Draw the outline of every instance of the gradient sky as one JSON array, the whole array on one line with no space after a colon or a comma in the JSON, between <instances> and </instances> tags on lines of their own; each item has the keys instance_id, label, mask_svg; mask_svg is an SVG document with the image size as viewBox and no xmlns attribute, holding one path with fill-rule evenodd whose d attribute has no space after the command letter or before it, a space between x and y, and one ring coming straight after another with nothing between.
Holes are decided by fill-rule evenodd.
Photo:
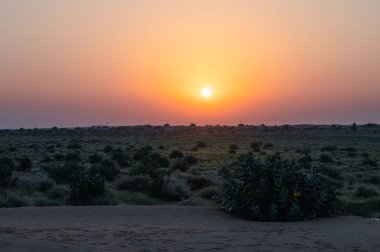
<instances>
[{"instance_id":1,"label":"gradient sky","mask_svg":"<svg viewBox=\"0 0 380 252\"><path fill-rule=\"evenodd\" d=\"M380 0L277 0L187 0L68 0L62 1L40 0L0 0L0 128L100 125L108 122L112 125L149 124L236 124L240 122L252 124L271 124L380 122ZM213 94L208 100L200 95L201 87L212 88Z\"/></svg>"}]
</instances>

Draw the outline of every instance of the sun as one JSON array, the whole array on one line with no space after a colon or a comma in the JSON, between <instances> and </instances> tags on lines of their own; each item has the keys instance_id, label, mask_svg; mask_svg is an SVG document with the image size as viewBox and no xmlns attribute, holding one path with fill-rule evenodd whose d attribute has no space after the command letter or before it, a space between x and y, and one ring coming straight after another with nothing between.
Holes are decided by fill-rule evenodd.
<instances>
[{"instance_id":1,"label":"sun","mask_svg":"<svg viewBox=\"0 0 380 252\"><path fill-rule=\"evenodd\" d=\"M212 94L212 90L210 88L206 87L204 87L203 89L202 87L201 94L202 96L206 98L210 97Z\"/></svg>"}]
</instances>

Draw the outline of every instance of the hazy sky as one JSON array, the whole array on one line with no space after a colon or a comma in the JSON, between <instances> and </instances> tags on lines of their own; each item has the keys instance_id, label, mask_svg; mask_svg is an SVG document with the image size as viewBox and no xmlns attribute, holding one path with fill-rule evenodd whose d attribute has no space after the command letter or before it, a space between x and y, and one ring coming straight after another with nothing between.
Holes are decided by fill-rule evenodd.
<instances>
[{"instance_id":1,"label":"hazy sky","mask_svg":"<svg viewBox=\"0 0 380 252\"><path fill-rule=\"evenodd\" d=\"M66 0L62 1L40 0L0 0L0 128L70 126L99 125L108 122L112 125L135 124L188 124L192 122L199 124L235 124L239 123L268 124L380 122L380 0L277 0L187 0ZM209 87L213 94L208 98L200 96L202 87Z\"/></svg>"}]
</instances>

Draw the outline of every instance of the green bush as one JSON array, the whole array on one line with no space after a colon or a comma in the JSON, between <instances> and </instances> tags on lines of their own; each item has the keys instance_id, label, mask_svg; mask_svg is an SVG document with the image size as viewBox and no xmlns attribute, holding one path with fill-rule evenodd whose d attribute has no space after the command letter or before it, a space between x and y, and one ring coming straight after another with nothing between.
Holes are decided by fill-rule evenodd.
<instances>
[{"instance_id":1,"label":"green bush","mask_svg":"<svg viewBox=\"0 0 380 252\"><path fill-rule=\"evenodd\" d=\"M134 154L134 159L137 160L142 160L146 158L146 157L150 155L153 149L151 146L147 145L147 146L141 148L137 150Z\"/></svg>"},{"instance_id":2,"label":"green bush","mask_svg":"<svg viewBox=\"0 0 380 252\"><path fill-rule=\"evenodd\" d=\"M186 155L185 157L181 159L176 161L171 167L172 172L173 171L178 170L184 172L188 170L198 163L198 161L194 156L190 155Z\"/></svg>"},{"instance_id":3,"label":"green bush","mask_svg":"<svg viewBox=\"0 0 380 252\"><path fill-rule=\"evenodd\" d=\"M49 199L60 200L65 200L69 192L69 188L68 188L65 186L61 185L57 185L47 192L47 195Z\"/></svg>"},{"instance_id":4,"label":"green bush","mask_svg":"<svg viewBox=\"0 0 380 252\"><path fill-rule=\"evenodd\" d=\"M380 185L380 175L374 175L372 176L367 180L368 182L376 185Z\"/></svg>"},{"instance_id":5,"label":"green bush","mask_svg":"<svg viewBox=\"0 0 380 252\"><path fill-rule=\"evenodd\" d=\"M96 199L104 194L105 190L105 185L104 178L97 172L93 170L89 169L85 169L84 167L80 167L70 176L71 178L69 182L70 188L68 203L72 205L92 205L96 204Z\"/></svg>"},{"instance_id":6,"label":"green bush","mask_svg":"<svg viewBox=\"0 0 380 252\"><path fill-rule=\"evenodd\" d=\"M109 145L106 145L103 150L104 153L108 153L113 151L113 147Z\"/></svg>"},{"instance_id":7,"label":"green bush","mask_svg":"<svg viewBox=\"0 0 380 252\"><path fill-rule=\"evenodd\" d=\"M0 195L0 207L9 207L7 208L15 207L19 207L28 206L29 204L29 202L26 198L13 193L3 191Z\"/></svg>"},{"instance_id":8,"label":"green bush","mask_svg":"<svg viewBox=\"0 0 380 252\"><path fill-rule=\"evenodd\" d=\"M140 192L136 192L122 191L124 192L120 192L118 196L119 200L129 204L144 205L157 205L161 203L158 200L151 198L147 195L144 193Z\"/></svg>"},{"instance_id":9,"label":"green bush","mask_svg":"<svg viewBox=\"0 0 380 252\"><path fill-rule=\"evenodd\" d=\"M155 152L151 154L151 159L152 159L161 167L168 168L170 166L170 162L168 158L165 157L158 153Z\"/></svg>"},{"instance_id":10,"label":"green bush","mask_svg":"<svg viewBox=\"0 0 380 252\"><path fill-rule=\"evenodd\" d=\"M15 169L15 167L13 159L5 156L1 156L0 159L0 187L4 187L8 186L11 182L12 180L12 176L13 172Z\"/></svg>"},{"instance_id":11,"label":"green bush","mask_svg":"<svg viewBox=\"0 0 380 252\"><path fill-rule=\"evenodd\" d=\"M97 153L94 153L90 155L89 158L89 163L94 164L98 164L103 161L103 156L101 154Z\"/></svg>"},{"instance_id":12,"label":"green bush","mask_svg":"<svg viewBox=\"0 0 380 252\"><path fill-rule=\"evenodd\" d=\"M216 203L221 207L241 217L254 220L267 221L283 221L304 220L319 217L335 216L338 213L341 205L336 195L335 187L312 172L303 169L295 161L283 160L279 154L270 155L263 161L255 157L251 154L246 154L239 157L238 162L230 169L224 171L224 177L228 182L220 197L217 198Z\"/></svg>"},{"instance_id":13,"label":"green bush","mask_svg":"<svg viewBox=\"0 0 380 252\"><path fill-rule=\"evenodd\" d=\"M114 191L110 190L106 190L104 193L95 198L95 200L91 203L94 205L116 205L118 204L118 200L117 195Z\"/></svg>"},{"instance_id":14,"label":"green bush","mask_svg":"<svg viewBox=\"0 0 380 252\"><path fill-rule=\"evenodd\" d=\"M46 174L39 172L37 172L33 174L29 174L25 176L18 177L15 184L16 188L23 191L27 192L31 195L33 191L45 192L51 189L56 184L53 180L46 176Z\"/></svg>"},{"instance_id":15,"label":"green bush","mask_svg":"<svg viewBox=\"0 0 380 252\"><path fill-rule=\"evenodd\" d=\"M31 160L27 155L23 155L22 157L16 159L18 163L17 167L16 167L18 171L21 171L26 172L31 170L33 165Z\"/></svg>"},{"instance_id":16,"label":"green bush","mask_svg":"<svg viewBox=\"0 0 380 252\"><path fill-rule=\"evenodd\" d=\"M324 154L321 154L319 160L321 163L333 163L333 159L328 155Z\"/></svg>"},{"instance_id":17,"label":"green bush","mask_svg":"<svg viewBox=\"0 0 380 252\"><path fill-rule=\"evenodd\" d=\"M378 194L377 190L375 188L368 186L364 185L360 185L357 189L356 193L355 194L356 196L364 198L368 198L370 197L377 196Z\"/></svg>"},{"instance_id":18,"label":"green bush","mask_svg":"<svg viewBox=\"0 0 380 252\"><path fill-rule=\"evenodd\" d=\"M151 191L151 186L153 182L151 178L147 175L136 175L134 176L129 176L118 183L116 187L119 191L120 190L136 191L148 193Z\"/></svg>"},{"instance_id":19,"label":"green bush","mask_svg":"<svg viewBox=\"0 0 380 252\"><path fill-rule=\"evenodd\" d=\"M130 160L129 155L124 152L121 148L116 148L112 153L112 159L116 161L117 162L119 166L124 167L128 167L130 164Z\"/></svg>"},{"instance_id":20,"label":"green bush","mask_svg":"<svg viewBox=\"0 0 380 252\"><path fill-rule=\"evenodd\" d=\"M254 149L258 149L260 152L260 149L263 143L261 142L251 142L250 145L251 148Z\"/></svg>"},{"instance_id":21,"label":"green bush","mask_svg":"<svg viewBox=\"0 0 380 252\"><path fill-rule=\"evenodd\" d=\"M98 173L99 173L99 175L103 177L108 181L110 182L115 180L116 176L120 173L120 171L115 165L112 161L105 159L107 160L103 160L100 164L92 166L91 169L92 169Z\"/></svg>"},{"instance_id":22,"label":"green bush","mask_svg":"<svg viewBox=\"0 0 380 252\"><path fill-rule=\"evenodd\" d=\"M274 146L274 144L272 143L265 143L263 146L264 149L273 148Z\"/></svg>"},{"instance_id":23,"label":"green bush","mask_svg":"<svg viewBox=\"0 0 380 252\"><path fill-rule=\"evenodd\" d=\"M78 150L82 148L82 147L79 142L78 140L71 139L67 146L67 149Z\"/></svg>"},{"instance_id":24,"label":"green bush","mask_svg":"<svg viewBox=\"0 0 380 252\"><path fill-rule=\"evenodd\" d=\"M318 172L328 176L334 179L339 181L343 180L343 176L341 171L339 169L332 167L323 165L316 168L317 173Z\"/></svg>"},{"instance_id":25,"label":"green bush","mask_svg":"<svg viewBox=\"0 0 380 252\"><path fill-rule=\"evenodd\" d=\"M182 152L177 150L175 150L171 152L170 157L171 158L182 158L184 156Z\"/></svg>"},{"instance_id":26,"label":"green bush","mask_svg":"<svg viewBox=\"0 0 380 252\"><path fill-rule=\"evenodd\" d=\"M194 176L188 175L186 178L187 183L192 191L198 190L213 185L213 181L210 179L204 176Z\"/></svg>"},{"instance_id":27,"label":"green bush","mask_svg":"<svg viewBox=\"0 0 380 252\"><path fill-rule=\"evenodd\" d=\"M214 186L210 186L205 188L200 191L199 196L205 199L214 199L218 196L220 195L221 191L218 187Z\"/></svg>"},{"instance_id":28,"label":"green bush","mask_svg":"<svg viewBox=\"0 0 380 252\"><path fill-rule=\"evenodd\" d=\"M196 143L196 147L199 148L207 148L207 144L205 142L201 141L197 141Z\"/></svg>"},{"instance_id":29,"label":"green bush","mask_svg":"<svg viewBox=\"0 0 380 252\"><path fill-rule=\"evenodd\" d=\"M368 166L371 167L377 167L377 161L374 159L367 158L362 161L362 165Z\"/></svg>"},{"instance_id":30,"label":"green bush","mask_svg":"<svg viewBox=\"0 0 380 252\"><path fill-rule=\"evenodd\" d=\"M189 194L188 188L184 182L178 179L173 177L169 177L165 182L162 187L161 194L160 192L160 197L166 200L172 201L176 201L183 200L187 198L188 198Z\"/></svg>"},{"instance_id":31,"label":"green bush","mask_svg":"<svg viewBox=\"0 0 380 252\"><path fill-rule=\"evenodd\" d=\"M324 146L323 149L322 147L320 151L323 152L330 152L337 151L338 149L338 147L334 146L330 146L331 145L327 146Z\"/></svg>"},{"instance_id":32,"label":"green bush","mask_svg":"<svg viewBox=\"0 0 380 252\"><path fill-rule=\"evenodd\" d=\"M40 197L33 200L33 205L36 206L41 206L39 207L46 206L59 206L60 204L61 203L56 200L51 199L43 197Z\"/></svg>"}]
</instances>

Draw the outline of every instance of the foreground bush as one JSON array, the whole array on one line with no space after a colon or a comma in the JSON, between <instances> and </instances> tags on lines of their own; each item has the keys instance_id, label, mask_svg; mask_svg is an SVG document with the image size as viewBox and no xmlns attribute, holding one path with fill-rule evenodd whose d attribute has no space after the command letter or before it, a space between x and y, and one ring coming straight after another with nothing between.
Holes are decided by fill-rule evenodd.
<instances>
[{"instance_id":1,"label":"foreground bush","mask_svg":"<svg viewBox=\"0 0 380 252\"><path fill-rule=\"evenodd\" d=\"M99 173L92 169L86 169L83 167L78 167L78 169L71 175L70 188L68 203L72 205L95 205L98 198L102 196L105 192L105 182L103 177Z\"/></svg>"},{"instance_id":2,"label":"foreground bush","mask_svg":"<svg viewBox=\"0 0 380 252\"><path fill-rule=\"evenodd\" d=\"M14 162L13 159L3 156L1 157L0 158L0 187L5 187L9 185L11 181L13 172L15 168Z\"/></svg>"},{"instance_id":3,"label":"foreground bush","mask_svg":"<svg viewBox=\"0 0 380 252\"><path fill-rule=\"evenodd\" d=\"M364 185L360 185L357 189L357 190L355 195L359 197L365 198L374 197L372 196L377 196L378 194L377 190L373 187Z\"/></svg>"},{"instance_id":4,"label":"foreground bush","mask_svg":"<svg viewBox=\"0 0 380 252\"><path fill-rule=\"evenodd\" d=\"M0 207L17 207L28 206L29 204L28 200L24 197L22 197L16 194L2 190L0 193Z\"/></svg>"},{"instance_id":5,"label":"foreground bush","mask_svg":"<svg viewBox=\"0 0 380 252\"><path fill-rule=\"evenodd\" d=\"M146 205L156 205L161 203L158 200L151 198L147 195L143 193L139 192L135 192L123 191L124 192L120 192L118 198L122 201L129 204Z\"/></svg>"},{"instance_id":6,"label":"foreground bush","mask_svg":"<svg viewBox=\"0 0 380 252\"><path fill-rule=\"evenodd\" d=\"M228 183L221 195L216 201L219 206L241 217L254 220L267 221L282 221L305 220L317 217L335 216L340 210L340 203L337 198L336 194L335 187L314 173L305 171L297 163L282 159L279 154L269 156L263 161L255 157L251 154L246 154L239 157L238 161L230 171L226 170L223 174Z\"/></svg>"},{"instance_id":7,"label":"foreground bush","mask_svg":"<svg viewBox=\"0 0 380 252\"><path fill-rule=\"evenodd\" d=\"M45 192L50 189L55 185L55 182L42 172L37 172L32 174L24 176L18 177L18 178L15 184L16 188L23 191L29 193L27 194L32 194L33 192L34 191Z\"/></svg>"}]
</instances>

